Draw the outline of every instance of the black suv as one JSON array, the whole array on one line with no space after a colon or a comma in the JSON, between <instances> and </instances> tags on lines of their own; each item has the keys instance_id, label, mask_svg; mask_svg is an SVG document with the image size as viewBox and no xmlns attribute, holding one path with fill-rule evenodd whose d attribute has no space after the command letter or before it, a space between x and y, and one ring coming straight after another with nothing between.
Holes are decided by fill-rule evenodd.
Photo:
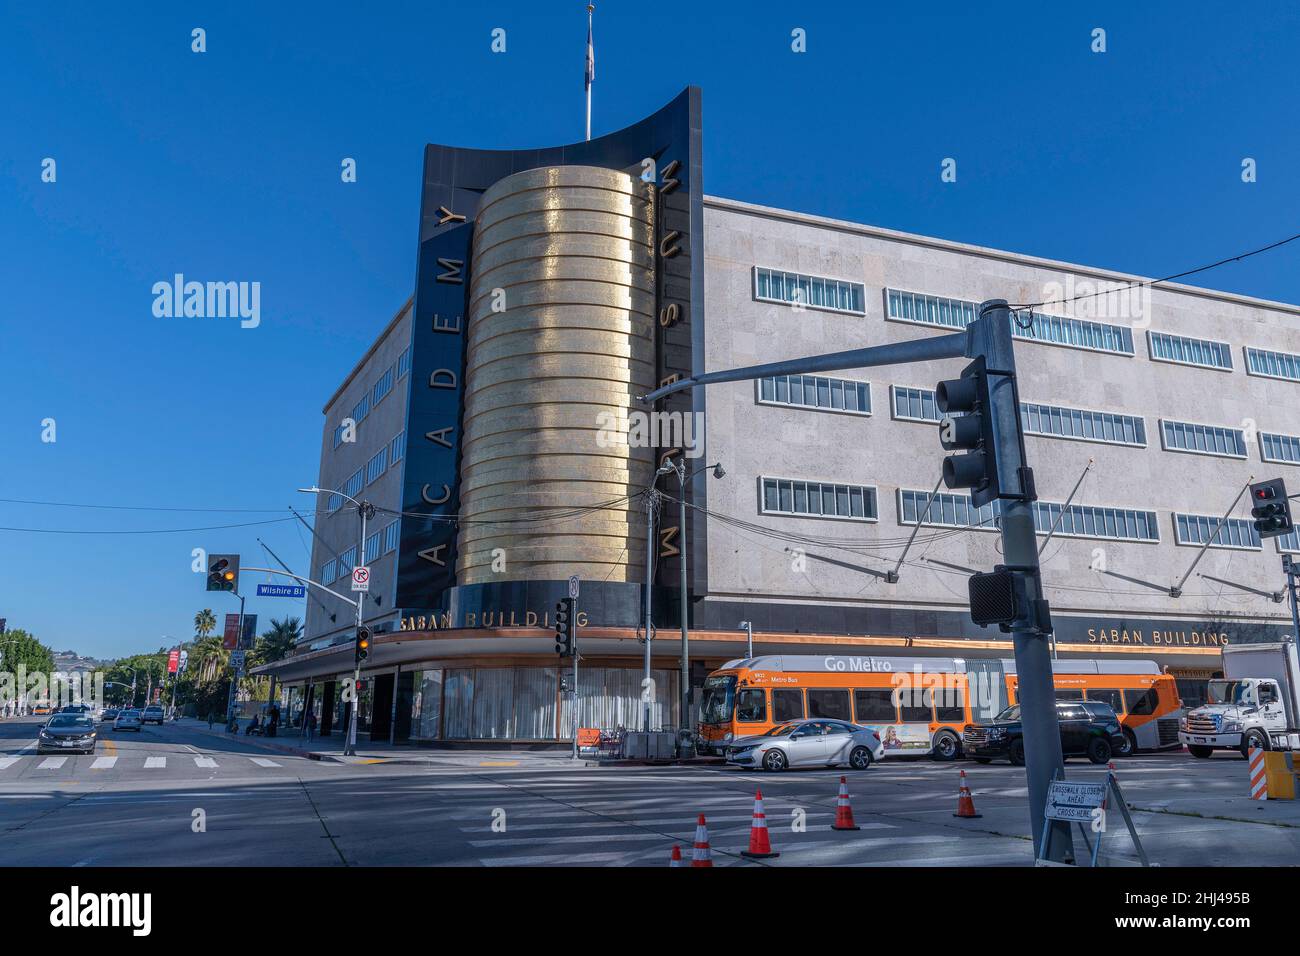
<instances>
[{"instance_id":1,"label":"black suv","mask_svg":"<svg viewBox=\"0 0 1300 956\"><path fill-rule=\"evenodd\" d=\"M1063 757L1085 756L1094 763L1103 764L1109 761L1114 753L1123 750L1126 742L1118 718L1110 706L1098 701L1056 701ZM987 763L996 758L1007 757L1013 765L1021 766L1025 763L1022 725L1019 705L1010 706L989 723L968 725L964 731L963 746L965 755L980 763Z\"/></svg>"}]
</instances>

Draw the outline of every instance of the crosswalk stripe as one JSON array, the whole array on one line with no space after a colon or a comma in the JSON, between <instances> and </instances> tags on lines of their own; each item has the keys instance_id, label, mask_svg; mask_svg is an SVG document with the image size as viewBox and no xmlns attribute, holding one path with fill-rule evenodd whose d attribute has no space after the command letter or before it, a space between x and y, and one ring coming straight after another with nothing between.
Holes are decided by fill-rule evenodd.
<instances>
[{"instance_id":1,"label":"crosswalk stripe","mask_svg":"<svg viewBox=\"0 0 1300 956\"><path fill-rule=\"evenodd\" d=\"M91 770L104 769L111 769L119 759L115 756L102 756L96 758L91 765Z\"/></svg>"},{"instance_id":2,"label":"crosswalk stripe","mask_svg":"<svg viewBox=\"0 0 1300 956\"><path fill-rule=\"evenodd\" d=\"M167 757L147 757L143 766L147 769L160 769L166 767Z\"/></svg>"},{"instance_id":3,"label":"crosswalk stripe","mask_svg":"<svg viewBox=\"0 0 1300 956\"><path fill-rule=\"evenodd\" d=\"M280 767L280 764L267 758L255 757L251 757L251 761L256 764L263 767Z\"/></svg>"},{"instance_id":4,"label":"crosswalk stripe","mask_svg":"<svg viewBox=\"0 0 1300 956\"><path fill-rule=\"evenodd\" d=\"M16 756L9 756L0 758L0 771L18 762L20 758Z\"/></svg>"},{"instance_id":5,"label":"crosswalk stripe","mask_svg":"<svg viewBox=\"0 0 1300 956\"><path fill-rule=\"evenodd\" d=\"M198 756L193 759L197 767L204 768L215 768L218 766L215 760L209 757Z\"/></svg>"},{"instance_id":6,"label":"crosswalk stripe","mask_svg":"<svg viewBox=\"0 0 1300 956\"><path fill-rule=\"evenodd\" d=\"M59 769L67 762L67 757L47 757L44 761L39 764L38 769Z\"/></svg>"}]
</instances>

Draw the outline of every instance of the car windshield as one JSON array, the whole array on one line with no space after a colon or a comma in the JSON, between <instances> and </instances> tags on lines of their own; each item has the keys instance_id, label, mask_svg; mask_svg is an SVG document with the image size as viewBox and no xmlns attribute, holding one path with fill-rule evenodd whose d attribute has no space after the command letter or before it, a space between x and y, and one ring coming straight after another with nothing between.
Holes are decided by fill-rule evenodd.
<instances>
[{"instance_id":1,"label":"car windshield","mask_svg":"<svg viewBox=\"0 0 1300 956\"><path fill-rule=\"evenodd\" d=\"M782 724L774 727L765 732L762 736L774 737L787 736L801 725L797 724Z\"/></svg>"},{"instance_id":2,"label":"car windshield","mask_svg":"<svg viewBox=\"0 0 1300 956\"><path fill-rule=\"evenodd\" d=\"M124 717L135 717L139 716L137 711L133 710L122 710L119 716Z\"/></svg>"},{"instance_id":3,"label":"car windshield","mask_svg":"<svg viewBox=\"0 0 1300 956\"><path fill-rule=\"evenodd\" d=\"M1217 680L1209 680L1207 688L1209 702L1213 704L1243 704L1249 702L1249 685L1241 681Z\"/></svg>"},{"instance_id":4,"label":"car windshield","mask_svg":"<svg viewBox=\"0 0 1300 956\"><path fill-rule=\"evenodd\" d=\"M55 728L82 727L89 728L93 726L92 722L86 718L81 716L70 714L59 714L51 719L48 726Z\"/></svg>"},{"instance_id":5,"label":"car windshield","mask_svg":"<svg viewBox=\"0 0 1300 956\"><path fill-rule=\"evenodd\" d=\"M1012 721L1020 719L1020 705L1011 705L998 714L995 719Z\"/></svg>"},{"instance_id":6,"label":"car windshield","mask_svg":"<svg viewBox=\"0 0 1300 956\"><path fill-rule=\"evenodd\" d=\"M700 717L701 723L716 724L730 722L734 705L734 693L737 680L734 675L707 677L704 686Z\"/></svg>"}]
</instances>

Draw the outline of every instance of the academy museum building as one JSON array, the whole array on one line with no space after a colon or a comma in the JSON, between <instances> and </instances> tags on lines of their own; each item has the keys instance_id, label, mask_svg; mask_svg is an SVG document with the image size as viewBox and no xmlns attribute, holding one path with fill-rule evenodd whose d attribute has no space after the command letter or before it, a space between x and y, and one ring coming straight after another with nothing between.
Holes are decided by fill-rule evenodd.
<instances>
[{"instance_id":1,"label":"academy museum building","mask_svg":"<svg viewBox=\"0 0 1300 956\"><path fill-rule=\"evenodd\" d=\"M324 405L312 578L346 597L359 597L374 638L357 701L362 739L449 745L471 741L535 747L567 740L578 727L639 727L642 683L649 660L655 727L689 726L681 706L724 661L766 653L1010 658L1009 635L970 622L966 578L1001 562L998 510L942 487L935 384L960 373L956 360L776 378L683 390L650 407L639 397L676 377L943 334L971 323L981 300L1073 301L1014 324L1021 416L1038 495L1034 508L1058 657L1153 661L1178 677L1186 699L1219 668L1224 643L1277 639L1291 632L1280 557L1300 550L1295 534L1261 542L1249 517L1248 481L1300 475L1300 428L1290 413L1300 396L1300 308L1187 286L1119 292L1137 277L709 196L703 190L701 92L689 87L660 111L616 133L573 145L500 151L429 145L424 150L415 287ZM269 666L293 722L310 706L322 734L342 734L349 714L356 609L342 598L312 588L304 638L291 657ZM577 578L578 680L555 651L554 615ZM351 571L369 568L369 591L350 592ZM690 662L683 668L683 614ZM643 622L650 601L649 655Z\"/></svg>"}]
</instances>

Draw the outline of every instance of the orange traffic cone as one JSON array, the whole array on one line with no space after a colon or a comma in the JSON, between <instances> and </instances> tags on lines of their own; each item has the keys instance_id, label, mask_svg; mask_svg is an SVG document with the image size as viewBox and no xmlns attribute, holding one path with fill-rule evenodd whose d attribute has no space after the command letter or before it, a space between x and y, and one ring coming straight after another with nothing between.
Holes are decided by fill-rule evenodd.
<instances>
[{"instance_id":1,"label":"orange traffic cone","mask_svg":"<svg viewBox=\"0 0 1300 956\"><path fill-rule=\"evenodd\" d=\"M750 834L749 849L741 851L741 855L748 858L764 858L780 856L778 852L772 851L769 838L761 789L756 794Z\"/></svg>"},{"instance_id":2,"label":"orange traffic cone","mask_svg":"<svg viewBox=\"0 0 1300 956\"><path fill-rule=\"evenodd\" d=\"M678 845L674 845L671 852L670 859L670 867L683 867L684 863L682 858L680 846Z\"/></svg>"},{"instance_id":3,"label":"orange traffic cone","mask_svg":"<svg viewBox=\"0 0 1300 956\"><path fill-rule=\"evenodd\" d=\"M960 773L958 809L953 815L962 818L978 818L983 816L976 812L973 800L964 769Z\"/></svg>"},{"instance_id":4,"label":"orange traffic cone","mask_svg":"<svg viewBox=\"0 0 1300 956\"><path fill-rule=\"evenodd\" d=\"M855 825L847 787L846 777L841 776L839 786L835 820L832 826L833 830L861 830L859 826Z\"/></svg>"},{"instance_id":5,"label":"orange traffic cone","mask_svg":"<svg viewBox=\"0 0 1300 956\"><path fill-rule=\"evenodd\" d=\"M712 867L711 850L708 837L705 815L701 813L698 817L692 857L691 867Z\"/></svg>"}]
</instances>

